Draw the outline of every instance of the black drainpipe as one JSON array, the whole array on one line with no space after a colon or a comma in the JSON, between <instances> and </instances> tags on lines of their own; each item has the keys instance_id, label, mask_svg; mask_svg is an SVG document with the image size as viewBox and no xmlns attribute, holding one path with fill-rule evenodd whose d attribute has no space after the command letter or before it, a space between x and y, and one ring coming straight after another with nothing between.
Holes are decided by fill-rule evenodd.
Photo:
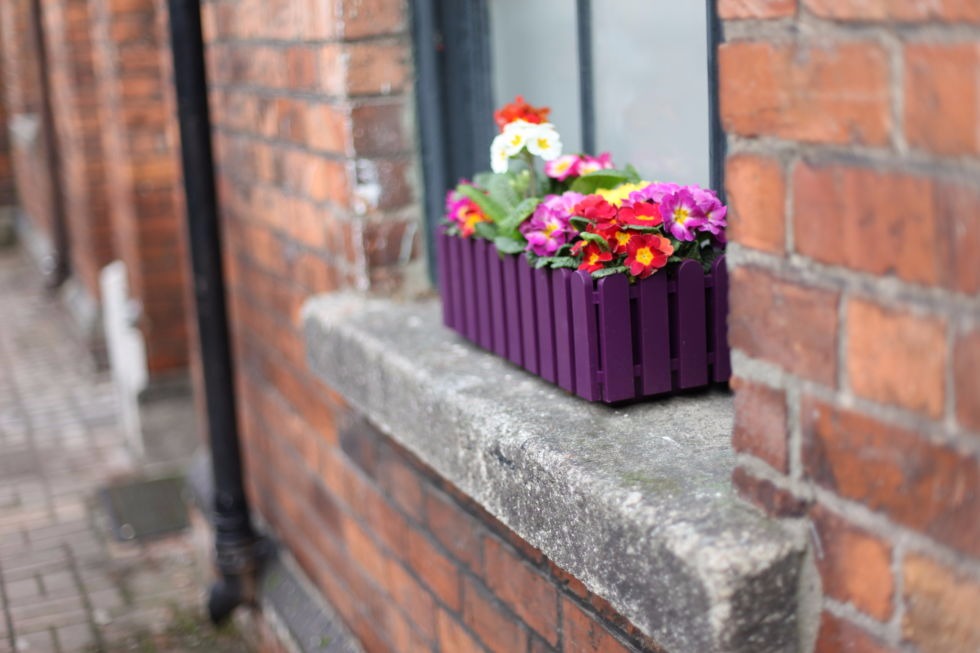
<instances>
[{"instance_id":1,"label":"black drainpipe","mask_svg":"<svg viewBox=\"0 0 980 653\"><path fill-rule=\"evenodd\" d=\"M33 34L37 50L37 69L39 73L40 93L40 110L43 129L43 137L51 184L51 192L52 250L48 259L41 263L47 289L52 291L58 289L70 277L70 238L63 194L63 173L59 148L59 141L53 109L52 82L49 69L49 61L43 23L44 18L41 0L33 0L31 5Z\"/></svg>"},{"instance_id":2,"label":"black drainpipe","mask_svg":"<svg viewBox=\"0 0 980 653\"><path fill-rule=\"evenodd\" d=\"M243 483L241 453L237 427L232 363L222 267L222 253L217 208L199 0L168 0L171 40L177 100L187 218L199 338L203 372L214 485L213 511L216 565L220 578L210 589L208 605L211 620L217 624L228 618L236 607L255 600L255 581L264 548L252 525Z\"/></svg>"}]
</instances>

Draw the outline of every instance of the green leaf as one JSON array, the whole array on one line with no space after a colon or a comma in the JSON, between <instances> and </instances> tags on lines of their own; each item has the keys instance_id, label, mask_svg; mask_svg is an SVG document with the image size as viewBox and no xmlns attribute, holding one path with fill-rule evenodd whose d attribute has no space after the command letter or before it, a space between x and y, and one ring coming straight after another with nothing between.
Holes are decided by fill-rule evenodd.
<instances>
[{"instance_id":1,"label":"green leaf","mask_svg":"<svg viewBox=\"0 0 980 653\"><path fill-rule=\"evenodd\" d=\"M494 244L498 251L507 254L516 254L524 251L526 244L522 241L504 236L499 236L494 239Z\"/></svg>"},{"instance_id":2,"label":"green leaf","mask_svg":"<svg viewBox=\"0 0 980 653\"><path fill-rule=\"evenodd\" d=\"M585 231L586 228L594 222L586 218L578 216L572 216L569 221L572 227L579 231Z\"/></svg>"},{"instance_id":3,"label":"green leaf","mask_svg":"<svg viewBox=\"0 0 980 653\"><path fill-rule=\"evenodd\" d=\"M513 174L508 173L492 175L487 181L484 187L486 188L490 197L508 210L512 210L520 201L520 197L515 187Z\"/></svg>"},{"instance_id":4,"label":"green leaf","mask_svg":"<svg viewBox=\"0 0 980 653\"><path fill-rule=\"evenodd\" d=\"M609 244L607 240L598 234L587 232L583 232L578 235L584 240L595 243L604 251L609 251Z\"/></svg>"},{"instance_id":5,"label":"green leaf","mask_svg":"<svg viewBox=\"0 0 980 653\"><path fill-rule=\"evenodd\" d=\"M532 264L535 269L540 269L546 267L552 259L549 257L536 257Z\"/></svg>"},{"instance_id":6,"label":"green leaf","mask_svg":"<svg viewBox=\"0 0 980 653\"><path fill-rule=\"evenodd\" d=\"M624 224L620 226L623 230L636 232L641 233L654 233L661 234L662 231L661 227L644 226L631 224Z\"/></svg>"},{"instance_id":7,"label":"green leaf","mask_svg":"<svg viewBox=\"0 0 980 653\"><path fill-rule=\"evenodd\" d=\"M592 273L593 279L598 279L622 273L627 273L628 271L627 267L621 265L598 270Z\"/></svg>"},{"instance_id":8,"label":"green leaf","mask_svg":"<svg viewBox=\"0 0 980 653\"><path fill-rule=\"evenodd\" d=\"M558 257L567 256L571 253L572 245L570 244L565 244L560 247L555 253L552 257Z\"/></svg>"},{"instance_id":9,"label":"green leaf","mask_svg":"<svg viewBox=\"0 0 980 653\"><path fill-rule=\"evenodd\" d=\"M457 192L472 200L481 210L488 217L494 222L499 223L503 221L507 215L507 210L494 200L475 187L465 184L459 184L456 189Z\"/></svg>"},{"instance_id":10,"label":"green leaf","mask_svg":"<svg viewBox=\"0 0 980 653\"><path fill-rule=\"evenodd\" d=\"M497 226L491 222L480 222L475 224L475 232L478 237L493 241L497 236Z\"/></svg>"},{"instance_id":11,"label":"green leaf","mask_svg":"<svg viewBox=\"0 0 980 653\"><path fill-rule=\"evenodd\" d=\"M579 267L580 263L579 259L568 256L558 256L548 259L549 263L552 268L565 268L576 269Z\"/></svg>"},{"instance_id":12,"label":"green leaf","mask_svg":"<svg viewBox=\"0 0 980 653\"><path fill-rule=\"evenodd\" d=\"M627 172L611 169L605 169L586 174L576 179L571 186L571 190L585 194L591 194L600 189L607 189L614 188L624 183L629 183L634 178Z\"/></svg>"},{"instance_id":13,"label":"green leaf","mask_svg":"<svg viewBox=\"0 0 980 653\"><path fill-rule=\"evenodd\" d=\"M520 225L539 205L541 200L538 198L527 198L519 203L512 209L500 223L500 230L502 234L514 234Z\"/></svg>"},{"instance_id":14,"label":"green leaf","mask_svg":"<svg viewBox=\"0 0 980 653\"><path fill-rule=\"evenodd\" d=\"M632 164L627 164L623 170L630 176L630 183L637 183L642 181L642 177L637 170Z\"/></svg>"},{"instance_id":15,"label":"green leaf","mask_svg":"<svg viewBox=\"0 0 980 653\"><path fill-rule=\"evenodd\" d=\"M491 172L481 172L474 175L473 180L473 185L486 189L491 179L497 175Z\"/></svg>"}]
</instances>

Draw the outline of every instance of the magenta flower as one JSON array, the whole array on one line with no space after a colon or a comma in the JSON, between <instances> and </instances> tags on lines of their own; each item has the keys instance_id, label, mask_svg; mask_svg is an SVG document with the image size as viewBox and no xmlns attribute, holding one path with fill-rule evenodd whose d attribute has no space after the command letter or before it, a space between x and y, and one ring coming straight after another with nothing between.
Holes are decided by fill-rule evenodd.
<instances>
[{"instance_id":1,"label":"magenta flower","mask_svg":"<svg viewBox=\"0 0 980 653\"><path fill-rule=\"evenodd\" d=\"M569 223L571 216L571 209L580 202L584 195L570 191L560 195L548 195L537 208L530 219L521 225L520 230L528 242L527 250L539 256L553 256L561 246L567 244L575 232Z\"/></svg>"},{"instance_id":2,"label":"magenta flower","mask_svg":"<svg viewBox=\"0 0 980 653\"><path fill-rule=\"evenodd\" d=\"M705 219L705 223L700 227L701 231L710 233L724 241L724 232L726 225L727 207L721 203L716 194L710 190L702 189L697 186L691 186L689 189Z\"/></svg>"},{"instance_id":3,"label":"magenta flower","mask_svg":"<svg viewBox=\"0 0 980 653\"><path fill-rule=\"evenodd\" d=\"M631 193L628 198L631 202L652 201L659 204L667 194L675 192L681 188L679 185L672 183L666 183L654 182L642 189Z\"/></svg>"},{"instance_id":4,"label":"magenta flower","mask_svg":"<svg viewBox=\"0 0 980 653\"><path fill-rule=\"evenodd\" d=\"M681 241L693 241L697 230L707 223L703 212L696 202L693 194L685 187L663 196L660 208L664 220L664 226L675 238Z\"/></svg>"}]
</instances>

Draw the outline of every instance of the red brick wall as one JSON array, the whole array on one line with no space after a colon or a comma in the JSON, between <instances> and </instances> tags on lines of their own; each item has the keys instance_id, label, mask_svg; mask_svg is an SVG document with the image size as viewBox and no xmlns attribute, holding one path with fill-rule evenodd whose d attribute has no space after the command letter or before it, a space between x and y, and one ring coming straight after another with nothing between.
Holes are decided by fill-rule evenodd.
<instances>
[{"instance_id":1,"label":"red brick wall","mask_svg":"<svg viewBox=\"0 0 980 653\"><path fill-rule=\"evenodd\" d=\"M298 320L299 307L311 294L349 287L386 291L399 285L408 263L418 257L419 205L409 188L414 159L409 90L411 75L407 6L398 0L325 3L214 0L205 4L212 106L243 437L250 494L267 521L370 651L607 651L637 651L645 644L622 619L484 512L342 407L342 401L308 372Z\"/></svg>"},{"instance_id":2,"label":"red brick wall","mask_svg":"<svg viewBox=\"0 0 980 653\"><path fill-rule=\"evenodd\" d=\"M742 494L775 515L805 515L813 525L813 548L825 595L817 651L972 651L980 648L976 607L980 602L980 306L980 4L973 2L866 2L854 0L720 0L727 40L720 53L720 108L731 146L726 170L733 236L730 338L735 349L737 422L733 443L740 456L734 481Z\"/></svg>"},{"instance_id":3,"label":"red brick wall","mask_svg":"<svg viewBox=\"0 0 980 653\"><path fill-rule=\"evenodd\" d=\"M71 270L93 298L99 296L99 274L102 267L113 260L113 244L107 204L107 178L104 164L98 110L99 99L94 78L93 47L90 31L90 18L87 0L54 0L43 3L43 23L48 62L49 78L63 185L64 207L69 233Z\"/></svg>"},{"instance_id":4,"label":"red brick wall","mask_svg":"<svg viewBox=\"0 0 980 653\"><path fill-rule=\"evenodd\" d=\"M45 140L48 136L44 129L42 115L44 93L38 57L38 45L35 35L33 8L31 0L12 0L0 3L0 27L2 34L0 45L4 64L2 70L8 118L23 126L25 120L36 119L38 137L29 141L11 138L10 145L19 204L38 232L50 242L54 242L54 205L52 201L57 188L53 178Z\"/></svg>"},{"instance_id":5,"label":"red brick wall","mask_svg":"<svg viewBox=\"0 0 980 653\"><path fill-rule=\"evenodd\" d=\"M92 15L90 29L97 46L95 55L102 121L105 126L102 135L106 168L113 181L109 197L117 254L126 263L131 295L143 306L140 327L146 343L148 368L151 376L186 369L188 361L188 323L185 308L187 274L183 243L184 223L170 69L170 55L165 6L155 0L137 0L121 3L105 0L88 0Z\"/></svg>"}]
</instances>

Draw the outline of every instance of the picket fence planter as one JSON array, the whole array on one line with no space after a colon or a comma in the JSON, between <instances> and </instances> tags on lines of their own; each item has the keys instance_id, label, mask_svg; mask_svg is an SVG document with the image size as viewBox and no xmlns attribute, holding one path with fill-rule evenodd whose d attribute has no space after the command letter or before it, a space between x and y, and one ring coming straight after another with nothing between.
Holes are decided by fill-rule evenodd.
<instances>
[{"instance_id":1,"label":"picket fence planter","mask_svg":"<svg viewBox=\"0 0 980 653\"><path fill-rule=\"evenodd\" d=\"M728 278L722 255L706 275L698 262L684 261L671 274L659 273L631 285L625 275L613 275L595 281L587 272L531 268L524 256L508 255L501 257L492 243L482 239L466 239L441 233L438 237L438 260L444 324L483 349L490 351L584 399L609 403L624 402L728 381L731 371L726 329Z\"/></svg>"}]
</instances>

